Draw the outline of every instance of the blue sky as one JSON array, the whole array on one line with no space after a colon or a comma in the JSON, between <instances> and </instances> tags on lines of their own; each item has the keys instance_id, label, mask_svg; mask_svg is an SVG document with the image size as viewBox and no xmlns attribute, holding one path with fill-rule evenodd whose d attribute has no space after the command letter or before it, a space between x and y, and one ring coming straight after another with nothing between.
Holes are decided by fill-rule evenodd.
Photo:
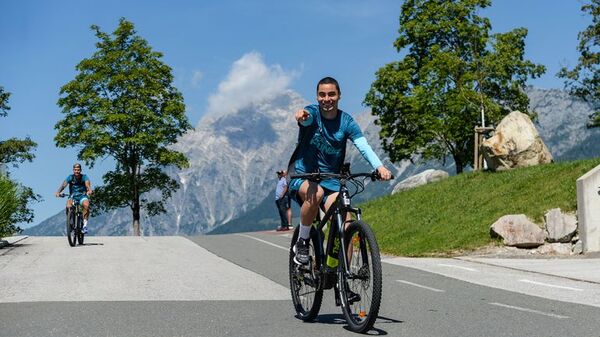
<instances>
[{"instance_id":1,"label":"blue sky","mask_svg":"<svg viewBox=\"0 0 600 337\"><path fill-rule=\"evenodd\" d=\"M139 35L146 39L154 49L164 54L163 61L173 68L176 87L183 93L190 122L195 126L204 113L225 104L242 104L253 100L253 95L267 96L288 87L313 101L316 82L325 75L339 79L343 93L341 107L350 112L366 110L361 104L378 68L400 57L392 45L397 36L400 1L374 0L321 1L317 0L289 1L254 1L248 0L190 1L32 1L0 1L0 86L11 93L9 117L0 118L0 139L29 136L38 143L35 162L22 164L18 169L11 169L12 177L32 188L44 198L43 202L31 205L35 212L35 221L22 227L34 225L55 214L63 207L64 200L53 197L54 191L71 170L72 163L76 161L76 150L55 148L53 139L55 135L54 124L63 117L56 104L60 87L74 78L76 64L93 54L97 39L89 28L93 24L99 25L103 32L113 33L121 16L133 22ZM526 58L547 66L547 73L540 79L532 80L529 84L544 88L562 88L563 81L554 77L561 65L574 65L577 61L577 34L592 21L579 10L583 2L576 0L495 0L491 7L479 13L490 18L494 31L503 32L518 27L528 28L529 34L526 43ZM107 160L85 170L94 185L101 184L102 174L111 167Z\"/></svg>"}]
</instances>

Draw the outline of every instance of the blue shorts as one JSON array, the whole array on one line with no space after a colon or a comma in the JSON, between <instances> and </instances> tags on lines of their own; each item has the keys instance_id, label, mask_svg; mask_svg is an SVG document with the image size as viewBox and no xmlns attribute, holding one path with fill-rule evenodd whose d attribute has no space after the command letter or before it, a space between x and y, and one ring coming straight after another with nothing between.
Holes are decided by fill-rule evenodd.
<instances>
[{"instance_id":1,"label":"blue shorts","mask_svg":"<svg viewBox=\"0 0 600 337\"><path fill-rule=\"evenodd\" d=\"M306 179L295 178L291 180L288 186L290 198L297 202L301 207L303 202L298 192L300 187ZM339 181L335 180L325 180L318 183L323 188L324 192L324 197L320 204L324 204L328 196L339 191L339 185ZM338 189L334 190L330 188L337 184Z\"/></svg>"},{"instance_id":2,"label":"blue shorts","mask_svg":"<svg viewBox=\"0 0 600 337\"><path fill-rule=\"evenodd\" d=\"M83 204L83 201L88 200L89 202L88 196L85 194L75 194L70 196L69 199L74 200L78 203L81 204Z\"/></svg>"}]
</instances>

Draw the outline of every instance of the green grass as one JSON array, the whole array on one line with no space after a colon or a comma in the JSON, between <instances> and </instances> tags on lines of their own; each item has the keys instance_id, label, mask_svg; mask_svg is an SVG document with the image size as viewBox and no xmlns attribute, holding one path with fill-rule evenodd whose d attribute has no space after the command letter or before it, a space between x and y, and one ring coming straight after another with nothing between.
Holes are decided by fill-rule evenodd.
<instances>
[{"instance_id":1,"label":"green grass","mask_svg":"<svg viewBox=\"0 0 600 337\"><path fill-rule=\"evenodd\" d=\"M588 171L600 164L600 158L595 159L557 163L494 173L488 172L464 173L442 181L374 200L361 205L364 220L372 226L376 234L380 249L384 253L402 256L452 255L499 243L490 237L490 226L501 216L509 214L524 214L540 226L544 223L543 216L549 209L558 208L567 212L575 212L577 207L576 180Z\"/></svg>"}]
</instances>

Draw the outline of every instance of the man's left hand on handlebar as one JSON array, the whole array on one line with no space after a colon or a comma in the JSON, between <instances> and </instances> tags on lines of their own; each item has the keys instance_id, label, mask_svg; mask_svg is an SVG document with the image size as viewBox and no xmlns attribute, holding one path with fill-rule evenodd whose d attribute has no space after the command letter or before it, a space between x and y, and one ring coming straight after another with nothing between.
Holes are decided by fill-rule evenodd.
<instances>
[{"instance_id":1,"label":"man's left hand on handlebar","mask_svg":"<svg viewBox=\"0 0 600 337\"><path fill-rule=\"evenodd\" d=\"M392 173L386 168L383 165L379 167L378 166L377 171L381 180L390 180L392 177Z\"/></svg>"}]
</instances>

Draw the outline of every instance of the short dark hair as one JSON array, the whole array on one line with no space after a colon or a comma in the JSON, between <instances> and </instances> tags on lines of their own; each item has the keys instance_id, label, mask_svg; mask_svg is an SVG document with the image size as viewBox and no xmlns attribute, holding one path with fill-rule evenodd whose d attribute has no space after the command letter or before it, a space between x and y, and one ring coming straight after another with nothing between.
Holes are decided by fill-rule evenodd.
<instances>
[{"instance_id":1,"label":"short dark hair","mask_svg":"<svg viewBox=\"0 0 600 337\"><path fill-rule=\"evenodd\" d=\"M322 84L333 84L335 85L339 95L341 95L341 91L338 81L331 77L325 77L319 81L316 89L318 94L319 86Z\"/></svg>"},{"instance_id":2,"label":"short dark hair","mask_svg":"<svg viewBox=\"0 0 600 337\"><path fill-rule=\"evenodd\" d=\"M75 163L74 165L73 163L73 168L79 167L81 170L81 165L79 163Z\"/></svg>"}]
</instances>

